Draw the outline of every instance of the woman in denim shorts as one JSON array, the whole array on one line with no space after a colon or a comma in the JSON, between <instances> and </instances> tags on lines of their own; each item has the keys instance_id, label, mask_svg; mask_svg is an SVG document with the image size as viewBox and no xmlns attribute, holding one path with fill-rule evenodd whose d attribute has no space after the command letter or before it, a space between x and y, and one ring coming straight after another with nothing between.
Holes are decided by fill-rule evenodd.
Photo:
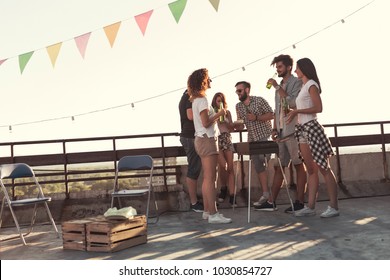
<instances>
[{"instance_id":1,"label":"woman in denim shorts","mask_svg":"<svg viewBox=\"0 0 390 280\"><path fill-rule=\"evenodd\" d=\"M208 101L206 97L206 91L210 86L211 80L209 77L207 69L203 68L195 71L188 77L187 88L192 104L193 118L195 129L195 148L201 159L203 174L202 191L204 207L203 219L207 219L209 223L230 223L231 219L225 217L218 212L216 205L216 190L215 186L216 180L216 176L217 160L219 152L217 143L217 139L219 132L216 121L220 116L224 116L227 112L223 109L216 113L210 109Z\"/></svg>"}]
</instances>

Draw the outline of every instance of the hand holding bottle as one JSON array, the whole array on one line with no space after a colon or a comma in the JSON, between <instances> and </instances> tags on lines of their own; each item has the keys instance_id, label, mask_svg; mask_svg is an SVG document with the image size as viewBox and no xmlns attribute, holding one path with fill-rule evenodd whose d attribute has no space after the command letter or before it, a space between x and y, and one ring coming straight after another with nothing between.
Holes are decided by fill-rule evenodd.
<instances>
[{"instance_id":1,"label":"hand holding bottle","mask_svg":"<svg viewBox=\"0 0 390 280\"><path fill-rule=\"evenodd\" d=\"M276 72L272 77L272 78L269 79L267 83L266 88L269 89L274 85L273 83L277 81L273 80L276 78L277 74Z\"/></svg>"},{"instance_id":2,"label":"hand holding bottle","mask_svg":"<svg viewBox=\"0 0 390 280\"><path fill-rule=\"evenodd\" d=\"M224 111L224 114L220 116L219 120L220 122L224 122L224 117L226 113L225 108L224 110L223 104L224 103L220 102L220 106L219 111Z\"/></svg>"}]
</instances>

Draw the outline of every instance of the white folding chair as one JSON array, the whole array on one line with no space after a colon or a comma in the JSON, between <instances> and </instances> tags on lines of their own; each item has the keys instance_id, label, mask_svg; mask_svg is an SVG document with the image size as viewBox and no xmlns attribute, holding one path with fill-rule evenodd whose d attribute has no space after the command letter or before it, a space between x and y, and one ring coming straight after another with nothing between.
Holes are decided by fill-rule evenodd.
<instances>
[{"instance_id":1,"label":"white folding chair","mask_svg":"<svg viewBox=\"0 0 390 280\"><path fill-rule=\"evenodd\" d=\"M38 205L43 204L46 210L46 212L57 235L59 238L59 233L49 208L47 202L51 201L51 197L48 197L43 194L42 188L35 176L34 172L31 167L23 163L17 163L15 164L5 164L0 166L0 182L2 191L4 195L2 202L0 214L0 228L2 223L2 216L5 205L9 208L20 237L24 245L27 245L24 237L32 232L35 223ZM21 178L31 178L33 184L26 184L30 194L34 193L34 197L30 197L19 199L16 197L11 197L7 190L5 182L6 179L16 180ZM34 208L29 228L27 232L23 234L13 207L25 206L29 205L34 205ZM17 238L17 236L1 240L2 241Z\"/></svg>"},{"instance_id":2,"label":"white folding chair","mask_svg":"<svg viewBox=\"0 0 390 280\"><path fill-rule=\"evenodd\" d=\"M156 214L153 218L157 219L153 222L156 224L159 218L157 201L156 200L152 185L153 167L153 159L148 155L138 155L136 156L126 156L121 158L118 162L115 174L114 185L113 191L111 195L112 197L111 204L111 208L114 207L114 199L117 198L118 199L119 207L122 208L122 206L120 198L125 197L138 197L142 196L147 195L146 216L147 222L149 222L149 218L152 218L149 214L150 210L150 206L151 196L153 196L153 200L155 205ZM120 190L120 184L121 175L130 172L137 172L146 177L147 183L138 185L135 187L131 185L131 188ZM139 176L140 174L136 175Z\"/></svg>"}]
</instances>

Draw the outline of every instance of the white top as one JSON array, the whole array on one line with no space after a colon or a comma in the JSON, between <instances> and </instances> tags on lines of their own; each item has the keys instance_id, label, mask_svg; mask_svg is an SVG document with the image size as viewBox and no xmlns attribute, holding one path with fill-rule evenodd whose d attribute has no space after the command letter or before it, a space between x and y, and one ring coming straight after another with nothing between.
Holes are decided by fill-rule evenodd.
<instances>
[{"instance_id":1,"label":"white top","mask_svg":"<svg viewBox=\"0 0 390 280\"><path fill-rule=\"evenodd\" d=\"M203 97L199 98L195 98L193 102L192 101L193 118L195 130L195 136L202 137L206 133L209 138L218 137L220 133L219 132L218 128L215 122L210 126L207 128L204 127L201 120L200 113L204 110L208 110L208 116L209 118L215 114L214 110L210 109L209 110L209 105L208 101L206 97Z\"/></svg>"},{"instance_id":2,"label":"white top","mask_svg":"<svg viewBox=\"0 0 390 280\"><path fill-rule=\"evenodd\" d=\"M319 87L317 83L313 80L309 80L306 84L303 85L296 99L296 105L298 110L301 109L305 109L313 107L313 103L309 92L309 88L313 85L317 87L319 90ZM308 114L298 113L298 123L300 124L304 124L315 119L317 119L317 114Z\"/></svg>"}]
</instances>

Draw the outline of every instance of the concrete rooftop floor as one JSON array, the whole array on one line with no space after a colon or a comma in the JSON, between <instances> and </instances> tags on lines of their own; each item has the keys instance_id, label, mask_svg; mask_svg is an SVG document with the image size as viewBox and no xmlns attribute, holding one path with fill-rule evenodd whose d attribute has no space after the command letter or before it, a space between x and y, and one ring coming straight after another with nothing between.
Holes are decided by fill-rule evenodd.
<instances>
[{"instance_id":1,"label":"concrete rooftop floor","mask_svg":"<svg viewBox=\"0 0 390 280\"><path fill-rule=\"evenodd\" d=\"M247 208L243 207L232 209L219 209L222 214L233 219L233 223L221 225L209 224L201 218L201 213L185 212L164 213L157 224L148 224L148 242L137 246L112 253L91 252L71 250L64 250L62 244L62 238L57 238L50 225L37 226L34 230L26 239L28 245L24 246L19 238L11 241L1 241L0 246L0 260L245 260L257 260L261 259L272 260L390 260L390 195L382 196L339 200L341 216L325 219L318 216L327 206L327 201L317 202L317 215L312 217L296 217L283 211L290 205L278 205L279 211L273 212L262 212L251 210L251 222L247 223ZM16 232L16 228L0 228L0 240Z\"/></svg>"}]
</instances>

